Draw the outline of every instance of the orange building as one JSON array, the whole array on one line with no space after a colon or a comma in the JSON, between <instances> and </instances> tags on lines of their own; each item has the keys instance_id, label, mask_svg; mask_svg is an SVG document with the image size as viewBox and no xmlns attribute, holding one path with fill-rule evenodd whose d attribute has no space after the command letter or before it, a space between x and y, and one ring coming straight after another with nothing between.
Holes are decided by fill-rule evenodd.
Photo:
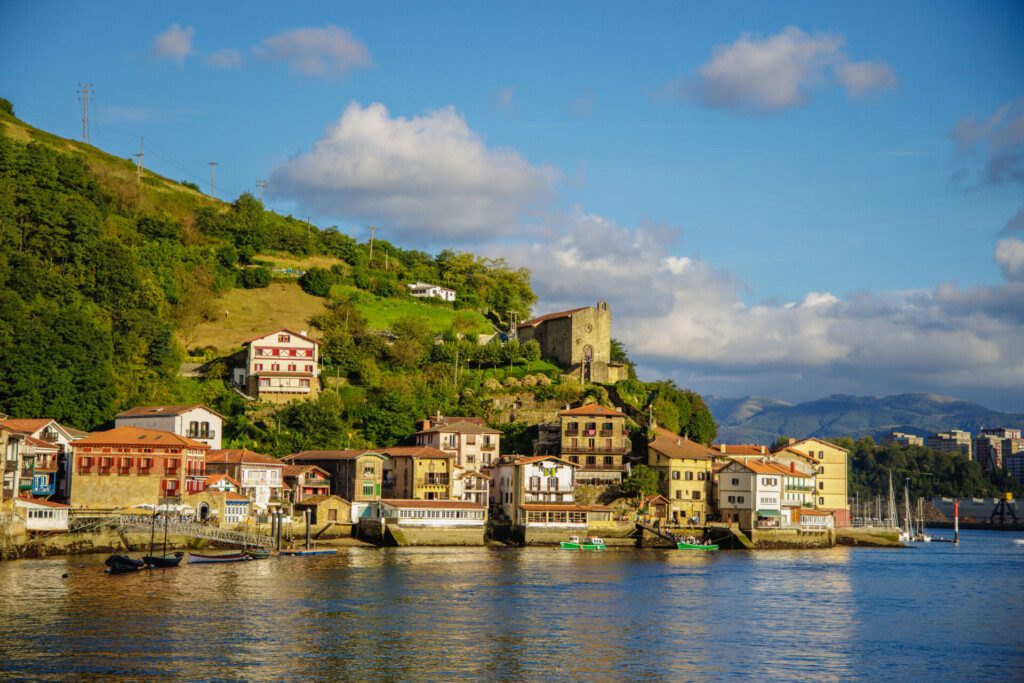
<instances>
[{"instance_id":1,"label":"orange building","mask_svg":"<svg viewBox=\"0 0 1024 683\"><path fill-rule=\"evenodd\" d=\"M205 455L209 448L206 444L168 432L136 427L119 427L108 431L94 433L73 443L73 468L70 498L71 509L105 511L126 511L140 504L157 504L160 498L175 497L202 490L206 472Z\"/></svg>"}]
</instances>

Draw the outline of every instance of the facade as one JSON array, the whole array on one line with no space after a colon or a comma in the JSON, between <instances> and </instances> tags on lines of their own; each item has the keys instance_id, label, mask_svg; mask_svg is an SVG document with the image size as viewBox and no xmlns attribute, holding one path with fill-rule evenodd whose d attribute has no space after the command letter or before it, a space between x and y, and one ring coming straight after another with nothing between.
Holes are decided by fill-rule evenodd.
<instances>
[{"instance_id":1,"label":"facade","mask_svg":"<svg viewBox=\"0 0 1024 683\"><path fill-rule=\"evenodd\" d=\"M319 392L319 344L304 333L299 333L286 329L281 329L245 342L245 366L234 371L233 380L251 397L277 403L283 403L299 398L314 396Z\"/></svg>"},{"instance_id":2,"label":"facade","mask_svg":"<svg viewBox=\"0 0 1024 683\"><path fill-rule=\"evenodd\" d=\"M46 497L56 495L56 484L58 468L62 450L58 444L50 442L31 436L26 436L22 449L21 460L21 470L18 487L19 495L38 496Z\"/></svg>"},{"instance_id":3,"label":"facade","mask_svg":"<svg viewBox=\"0 0 1024 683\"><path fill-rule=\"evenodd\" d=\"M2 478L0 485L0 512L8 512L13 510L14 501L18 496L20 488L20 478L23 467L21 456L22 448L26 437L23 433L12 430L0 423L0 456L2 456L2 466L0 466L0 474Z\"/></svg>"},{"instance_id":4,"label":"facade","mask_svg":"<svg viewBox=\"0 0 1024 683\"><path fill-rule=\"evenodd\" d=\"M201 491L206 475L206 457L209 447L205 444L169 432L135 427L119 427L107 431L94 433L72 444L74 468L71 481L70 504L74 510L105 511L128 511L139 504L156 504L163 498L176 498L188 493Z\"/></svg>"},{"instance_id":5,"label":"facade","mask_svg":"<svg viewBox=\"0 0 1024 683\"><path fill-rule=\"evenodd\" d=\"M490 499L490 488L492 484L492 477L486 472L463 468L456 466L456 473L453 480L452 499L470 501L480 505L487 506Z\"/></svg>"},{"instance_id":6,"label":"facade","mask_svg":"<svg viewBox=\"0 0 1024 683\"><path fill-rule=\"evenodd\" d=\"M295 503L295 515L303 515L307 509L310 514L310 525L320 525L337 523L342 524L351 524L354 520L352 514L352 503L336 495L324 495L320 494L307 497L300 502Z\"/></svg>"},{"instance_id":7,"label":"facade","mask_svg":"<svg viewBox=\"0 0 1024 683\"><path fill-rule=\"evenodd\" d=\"M46 418L34 419L23 419L5 418L0 421L0 428L15 436L19 444L19 468L16 490L23 494L31 492L31 496L44 497L66 503L69 495L71 471L70 467L71 445L75 440L85 437L87 433L62 426L54 420Z\"/></svg>"},{"instance_id":8,"label":"facade","mask_svg":"<svg viewBox=\"0 0 1024 683\"><path fill-rule=\"evenodd\" d=\"M556 359L559 364L580 377L581 381L610 383L629 378L625 365L611 362L611 316L607 301L599 301L595 307L586 307L548 314L529 320L518 325L518 335L521 341L536 340L541 348L542 355Z\"/></svg>"},{"instance_id":9,"label":"facade","mask_svg":"<svg viewBox=\"0 0 1024 683\"><path fill-rule=\"evenodd\" d=\"M115 426L134 426L170 432L205 443L212 449L219 450L222 444L222 428L224 416L200 404L183 406L163 405L137 407L118 414L115 418Z\"/></svg>"},{"instance_id":10,"label":"facade","mask_svg":"<svg viewBox=\"0 0 1024 683\"><path fill-rule=\"evenodd\" d=\"M779 527L782 519L782 507L781 503L783 488L782 474L775 466L758 460L731 458L718 468L717 504L723 521L737 524L742 529L748 530L755 527Z\"/></svg>"},{"instance_id":11,"label":"facade","mask_svg":"<svg viewBox=\"0 0 1024 683\"><path fill-rule=\"evenodd\" d=\"M972 459L972 442L971 433L967 431L959 430L954 429L927 437L925 443L927 447L946 453L959 453L968 459Z\"/></svg>"},{"instance_id":12,"label":"facade","mask_svg":"<svg viewBox=\"0 0 1024 683\"><path fill-rule=\"evenodd\" d=\"M1024 440L1020 429L1005 428L980 429L978 436L973 440L974 458L984 470L993 471L1006 467L1007 456L1024 449Z\"/></svg>"},{"instance_id":13,"label":"facade","mask_svg":"<svg viewBox=\"0 0 1024 683\"><path fill-rule=\"evenodd\" d=\"M895 443L906 446L924 446L924 438L916 435L893 431L886 435L882 440L882 444Z\"/></svg>"},{"instance_id":14,"label":"facade","mask_svg":"<svg viewBox=\"0 0 1024 683\"><path fill-rule=\"evenodd\" d=\"M806 473L797 469L795 462L791 462L787 465L779 462L769 462L779 473L782 478L782 490L780 499L782 524L788 526L797 522L800 518L799 510L813 508L815 503L816 485L816 475ZM826 514L830 520L832 515Z\"/></svg>"},{"instance_id":15,"label":"facade","mask_svg":"<svg viewBox=\"0 0 1024 683\"><path fill-rule=\"evenodd\" d=\"M41 499L17 498L14 502L15 510L25 521L26 530L30 532L67 532L69 528L69 506L67 505Z\"/></svg>"},{"instance_id":16,"label":"facade","mask_svg":"<svg viewBox=\"0 0 1024 683\"><path fill-rule=\"evenodd\" d=\"M1024 443L1022 443L1018 451L1008 453L1004 455L1004 469L1008 472L1013 475L1018 482L1024 481Z\"/></svg>"},{"instance_id":17,"label":"facade","mask_svg":"<svg viewBox=\"0 0 1024 683\"><path fill-rule=\"evenodd\" d=\"M225 474L241 484L240 493L250 501L257 512L264 512L270 507L279 507L284 500L282 494L284 484L283 473L286 463L269 456L244 449L222 449L208 452L207 457L207 468L210 474Z\"/></svg>"},{"instance_id":18,"label":"facade","mask_svg":"<svg viewBox=\"0 0 1024 683\"><path fill-rule=\"evenodd\" d=\"M203 490L186 495L183 501L194 509L195 519L202 524L214 524L225 527L234 527L247 521L251 508L251 501L241 493L241 483L226 474L216 474L205 478Z\"/></svg>"},{"instance_id":19,"label":"facade","mask_svg":"<svg viewBox=\"0 0 1024 683\"><path fill-rule=\"evenodd\" d=\"M836 527L848 526L850 522L848 484L849 470L848 458L849 452L845 449L818 438L809 438L794 442L784 450L790 450L808 454L817 460L815 508L834 511Z\"/></svg>"},{"instance_id":20,"label":"facade","mask_svg":"<svg viewBox=\"0 0 1024 683\"><path fill-rule=\"evenodd\" d=\"M411 296L419 298L436 298L450 302L454 302L456 298L456 292L451 289L427 283L417 281L417 282L407 284Z\"/></svg>"},{"instance_id":21,"label":"facade","mask_svg":"<svg viewBox=\"0 0 1024 683\"><path fill-rule=\"evenodd\" d=\"M439 417L429 420L424 420L415 436L417 446L429 446L455 455L455 464L470 470L478 470L489 466L500 457L500 443L501 431L486 426L481 418Z\"/></svg>"},{"instance_id":22,"label":"facade","mask_svg":"<svg viewBox=\"0 0 1024 683\"><path fill-rule=\"evenodd\" d=\"M487 508L468 501L411 499L382 499L372 505L371 518L384 520L399 527L454 528L479 528L482 533L487 517Z\"/></svg>"},{"instance_id":23,"label":"facade","mask_svg":"<svg viewBox=\"0 0 1024 683\"><path fill-rule=\"evenodd\" d=\"M380 500L385 483L385 477L390 475L385 469L390 459L381 452L370 450L310 450L287 456L282 460L295 465L314 465L328 472L330 476L330 493L351 502L356 513L361 513L367 509L369 503Z\"/></svg>"},{"instance_id":24,"label":"facade","mask_svg":"<svg viewBox=\"0 0 1024 683\"><path fill-rule=\"evenodd\" d=\"M496 514L516 525L525 524L524 504L552 504L574 506L574 494L578 465L554 456L533 456L504 460L491 469L494 485L491 505Z\"/></svg>"},{"instance_id":25,"label":"facade","mask_svg":"<svg viewBox=\"0 0 1024 683\"><path fill-rule=\"evenodd\" d=\"M667 518L671 523L679 525L701 525L708 521L712 488L713 461L720 451L700 444L661 428L655 427L655 435L648 445L648 465L658 471L661 494L670 501Z\"/></svg>"},{"instance_id":26,"label":"facade","mask_svg":"<svg viewBox=\"0 0 1024 683\"><path fill-rule=\"evenodd\" d=\"M453 496L453 481L455 473L455 455L429 446L416 446L412 447L394 447L383 450L389 458L388 464L392 477L385 476L383 491L384 497L400 500L451 500Z\"/></svg>"},{"instance_id":27,"label":"facade","mask_svg":"<svg viewBox=\"0 0 1024 683\"><path fill-rule=\"evenodd\" d=\"M329 472L315 465L288 465L283 469L284 489L284 496L293 503L299 503L310 497L330 495L330 476Z\"/></svg>"},{"instance_id":28,"label":"facade","mask_svg":"<svg viewBox=\"0 0 1024 683\"><path fill-rule=\"evenodd\" d=\"M626 416L622 412L595 404L590 404L560 412L561 428L561 458L578 465L577 483L600 484L604 485L620 483L626 470L624 458L633 448L625 423Z\"/></svg>"}]
</instances>

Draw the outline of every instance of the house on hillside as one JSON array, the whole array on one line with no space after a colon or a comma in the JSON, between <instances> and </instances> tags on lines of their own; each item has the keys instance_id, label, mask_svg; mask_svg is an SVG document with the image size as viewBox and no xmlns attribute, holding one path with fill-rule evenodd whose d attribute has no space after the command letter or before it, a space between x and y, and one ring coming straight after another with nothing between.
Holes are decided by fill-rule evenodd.
<instances>
[{"instance_id":1,"label":"house on hillside","mask_svg":"<svg viewBox=\"0 0 1024 683\"><path fill-rule=\"evenodd\" d=\"M281 329L244 342L245 366L233 370L233 382L247 394L257 399L278 403L314 396L319 392L319 343L304 332L299 333L288 329Z\"/></svg>"},{"instance_id":2,"label":"house on hillside","mask_svg":"<svg viewBox=\"0 0 1024 683\"><path fill-rule=\"evenodd\" d=\"M9 483L15 496L29 493L33 496L44 497L66 503L70 492L72 443L87 436L89 433L64 426L49 418L25 419L8 418L0 416L0 430L10 435L6 440L0 436L0 448L7 458L9 467L17 459L17 471L5 471L5 490Z\"/></svg>"},{"instance_id":3,"label":"house on hillside","mask_svg":"<svg viewBox=\"0 0 1024 683\"><path fill-rule=\"evenodd\" d=\"M456 464L470 470L478 471L481 467L488 467L500 457L500 445L501 431L486 426L482 418L454 417L443 417L439 415L434 418L421 421L421 430L415 433L416 446L429 446L454 454Z\"/></svg>"},{"instance_id":4,"label":"house on hillside","mask_svg":"<svg viewBox=\"0 0 1024 683\"><path fill-rule=\"evenodd\" d=\"M613 383L628 378L628 369L624 364L611 361L611 316L607 301L599 301L595 307L586 307L546 314L519 324L517 330L520 341L536 340L540 345L542 355L556 359L558 363L585 382Z\"/></svg>"},{"instance_id":5,"label":"house on hillside","mask_svg":"<svg viewBox=\"0 0 1024 683\"><path fill-rule=\"evenodd\" d=\"M419 298L437 298L449 302L454 302L456 298L456 293L454 290L436 285L417 281L418 282L406 284L410 291L411 296Z\"/></svg>"},{"instance_id":6,"label":"house on hillside","mask_svg":"<svg viewBox=\"0 0 1024 683\"><path fill-rule=\"evenodd\" d=\"M648 444L648 465L658 471L661 492L668 501L667 519L675 525L700 525L706 523L709 515L712 486L712 466L718 451L664 429L654 427L654 437Z\"/></svg>"},{"instance_id":7,"label":"house on hillside","mask_svg":"<svg viewBox=\"0 0 1024 683\"><path fill-rule=\"evenodd\" d=\"M220 450L222 443L222 427L224 416L200 404L193 405L169 405L141 406L124 411L115 416L115 426L134 426L167 431L205 443L215 450Z\"/></svg>"},{"instance_id":8,"label":"house on hillside","mask_svg":"<svg viewBox=\"0 0 1024 683\"><path fill-rule=\"evenodd\" d=\"M632 444L625 423L626 415L620 411L595 404L589 404L559 412L561 423L561 458L579 466L576 478L578 483L605 485L620 483L625 475L624 457L632 450Z\"/></svg>"}]
</instances>

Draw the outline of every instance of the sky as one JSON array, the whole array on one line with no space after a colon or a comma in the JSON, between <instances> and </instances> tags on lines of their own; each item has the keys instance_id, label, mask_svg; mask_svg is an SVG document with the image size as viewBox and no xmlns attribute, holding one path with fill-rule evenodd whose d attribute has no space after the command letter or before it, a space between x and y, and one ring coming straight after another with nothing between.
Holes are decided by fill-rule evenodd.
<instances>
[{"instance_id":1,"label":"sky","mask_svg":"<svg viewBox=\"0 0 1024 683\"><path fill-rule=\"evenodd\" d=\"M1008 2L564 3L205 3L53 2L0 2L0 93L26 122L67 137L81 137L79 83L93 83L89 142L123 157L135 154L144 135L146 168L211 189L209 161L217 161L214 194L229 201L266 179L266 205L366 240L370 224L380 236L406 248L470 250L532 269L537 314L609 300L615 336L625 343L645 379L668 377L701 393L806 400L836 393L867 395L933 391L1024 413L1024 40L1024 4Z\"/></svg>"}]
</instances>

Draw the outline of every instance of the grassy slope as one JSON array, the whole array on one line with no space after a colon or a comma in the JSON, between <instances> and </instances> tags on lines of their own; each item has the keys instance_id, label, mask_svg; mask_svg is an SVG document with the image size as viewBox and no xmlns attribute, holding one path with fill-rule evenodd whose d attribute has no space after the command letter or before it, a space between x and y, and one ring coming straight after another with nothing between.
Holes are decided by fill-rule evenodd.
<instances>
[{"instance_id":1,"label":"grassy slope","mask_svg":"<svg viewBox=\"0 0 1024 683\"><path fill-rule=\"evenodd\" d=\"M470 333L491 333L495 331L482 314L471 310L456 310L448 306L425 303L412 297L388 298L377 297L367 292L345 285L335 285L332 289L332 296L355 296L358 307L366 317L369 328L373 330L389 329L395 321L407 316L417 316L425 319L433 332L439 333L449 329L458 314L468 318L474 323Z\"/></svg>"}]
</instances>

